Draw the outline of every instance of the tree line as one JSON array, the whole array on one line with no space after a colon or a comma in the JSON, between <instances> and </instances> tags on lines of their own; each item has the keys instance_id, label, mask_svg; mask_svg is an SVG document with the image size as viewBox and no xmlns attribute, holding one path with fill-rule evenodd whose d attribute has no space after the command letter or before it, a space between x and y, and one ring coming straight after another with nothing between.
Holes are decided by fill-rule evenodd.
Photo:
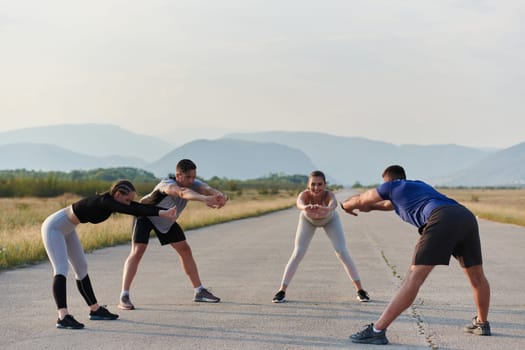
<instances>
[{"instance_id":1,"label":"tree line","mask_svg":"<svg viewBox=\"0 0 525 350\"><path fill-rule=\"evenodd\" d=\"M114 181L121 179L127 179L133 182L139 194L147 194L160 179L153 174L144 170L130 167L119 167L117 168L101 168L90 170L76 170L69 172L47 171L38 171L22 169L12 170L0 170L0 197L53 197L68 193L86 196L106 191ZM308 175L269 174L268 176L247 180L239 180L215 177L208 179L200 179L215 188L234 193L242 193L243 190L254 189L263 194L270 194L277 193L281 190L297 192L307 187ZM339 186L330 186L333 190Z\"/></svg>"}]
</instances>

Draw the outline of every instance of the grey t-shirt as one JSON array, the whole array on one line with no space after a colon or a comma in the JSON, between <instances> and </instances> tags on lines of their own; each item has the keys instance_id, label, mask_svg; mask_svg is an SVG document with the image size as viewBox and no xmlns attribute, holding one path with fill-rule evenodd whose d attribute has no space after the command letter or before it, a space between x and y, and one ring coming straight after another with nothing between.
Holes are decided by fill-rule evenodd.
<instances>
[{"instance_id":1,"label":"grey t-shirt","mask_svg":"<svg viewBox=\"0 0 525 350\"><path fill-rule=\"evenodd\" d=\"M167 209L177 206L177 217L178 218L186 206L188 200L175 196L170 196L165 193L165 190L172 184L176 184L175 180L171 178L166 178L161 180L150 193L143 197L139 202L146 204L152 204ZM172 225L172 221L168 219L156 216L150 216L149 219L158 230L164 233L168 232ZM190 188L195 191L205 183L198 180L195 180Z\"/></svg>"}]
</instances>

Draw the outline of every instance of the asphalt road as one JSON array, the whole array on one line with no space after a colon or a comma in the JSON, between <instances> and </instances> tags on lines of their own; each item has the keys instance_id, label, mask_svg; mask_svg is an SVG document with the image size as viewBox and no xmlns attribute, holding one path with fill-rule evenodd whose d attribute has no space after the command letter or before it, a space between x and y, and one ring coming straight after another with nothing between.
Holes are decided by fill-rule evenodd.
<instances>
[{"instance_id":1,"label":"asphalt road","mask_svg":"<svg viewBox=\"0 0 525 350\"><path fill-rule=\"evenodd\" d=\"M117 321L89 321L87 308L76 289L73 274L68 275L68 299L70 312L87 327L82 330L60 330L55 328L56 312L51 292L52 272L49 262L0 273L0 349L215 349L372 349L378 346L352 344L347 337L377 318L397 288L409 265L413 248L418 236L416 230L399 220L393 213L375 212L354 217L340 212L346 233L348 246L360 273L364 286L372 298L370 303L357 303L353 288L322 230L318 231L287 293L288 303L272 304L271 300L278 287L284 267L292 251L298 210L289 210L187 232L204 284L223 300L217 304L194 303L192 287L181 269L177 255L171 247L162 247L153 239L140 267L131 295L137 309L133 311L118 310L116 306L120 291L122 267L130 246L123 245L100 250L88 255L89 271L99 302L120 315ZM428 278L415 303L392 324L387 333L390 343L387 349L525 349L525 287L523 250L525 246L525 228L480 220L486 274L492 286L491 314L493 337L481 337L463 333L462 328L475 314L470 287L457 263L453 259L448 267L437 267Z\"/></svg>"}]
</instances>

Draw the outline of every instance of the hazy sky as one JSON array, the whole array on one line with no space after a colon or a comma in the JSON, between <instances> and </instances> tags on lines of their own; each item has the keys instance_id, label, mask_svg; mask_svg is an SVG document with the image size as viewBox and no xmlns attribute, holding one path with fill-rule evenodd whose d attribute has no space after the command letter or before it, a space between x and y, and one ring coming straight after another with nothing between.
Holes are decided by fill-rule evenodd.
<instances>
[{"instance_id":1,"label":"hazy sky","mask_svg":"<svg viewBox=\"0 0 525 350\"><path fill-rule=\"evenodd\" d=\"M399 144L434 144L451 143L479 147L508 147L525 141L525 0L383 0L186 0L89 0L0 0L0 131L62 123L112 123L138 133L161 135L185 128L212 128L247 131L316 131L345 136L357 136Z\"/></svg>"}]
</instances>

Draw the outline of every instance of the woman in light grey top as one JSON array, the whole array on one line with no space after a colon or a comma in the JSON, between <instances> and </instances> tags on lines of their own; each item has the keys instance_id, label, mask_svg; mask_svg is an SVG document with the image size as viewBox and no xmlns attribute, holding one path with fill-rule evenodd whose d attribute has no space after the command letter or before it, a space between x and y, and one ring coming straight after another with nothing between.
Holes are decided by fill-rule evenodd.
<instances>
[{"instance_id":1,"label":"woman in light grey top","mask_svg":"<svg viewBox=\"0 0 525 350\"><path fill-rule=\"evenodd\" d=\"M321 227L324 229L334 248L336 255L343 265L346 272L352 281L357 292L357 299L360 301L370 301L367 292L363 290L358 272L346 246L346 242L341 222L336 209L338 205L334 193L326 189L326 181L324 173L318 170L312 172L309 177L308 184L308 188L299 194L296 203L298 209L301 210L296 233L294 250L285 268L280 288L278 292L274 297L272 302L277 303L285 302L285 293L301 261L305 255L310 243L317 228Z\"/></svg>"}]
</instances>

